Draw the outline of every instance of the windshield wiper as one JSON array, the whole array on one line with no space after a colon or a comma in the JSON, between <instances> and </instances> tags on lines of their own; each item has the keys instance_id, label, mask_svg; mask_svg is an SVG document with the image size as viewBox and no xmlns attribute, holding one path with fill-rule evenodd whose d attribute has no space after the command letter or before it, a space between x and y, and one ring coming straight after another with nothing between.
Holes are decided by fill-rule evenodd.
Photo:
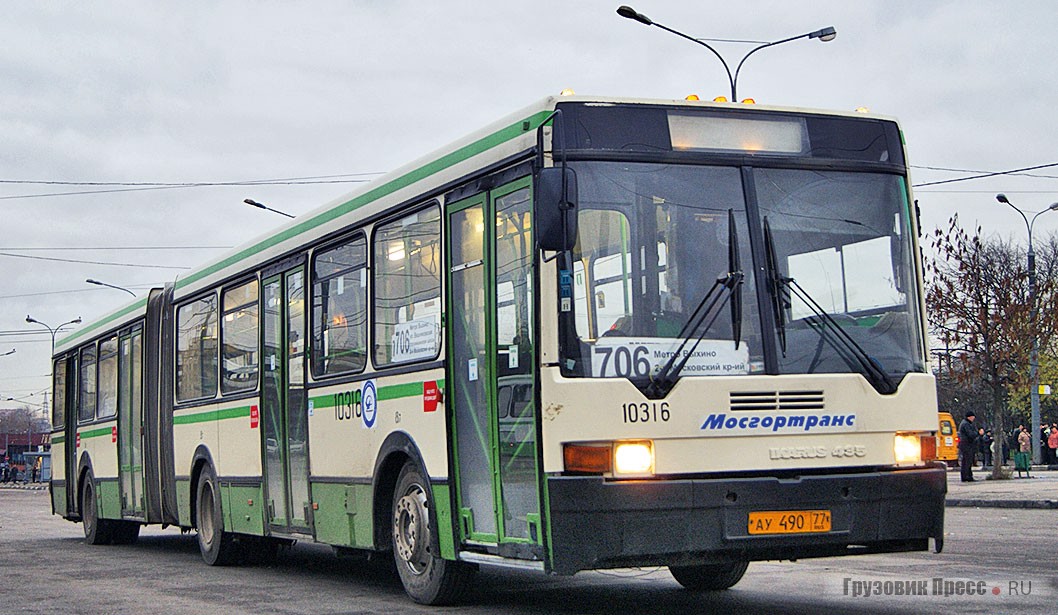
<instances>
[{"instance_id":1,"label":"windshield wiper","mask_svg":"<svg viewBox=\"0 0 1058 615\"><path fill-rule=\"evenodd\" d=\"M864 376L877 391L883 394L895 393L897 385L878 363L834 319L818 302L791 277L785 277L780 274L776 259L776 253L767 217L764 217L765 250L767 258L768 273L773 299L773 305L776 312L776 327L784 357L786 353L785 320L785 309L790 306L790 292L806 305L815 316L804 319L820 336L822 340L829 344L848 366Z\"/></svg>"},{"instance_id":2,"label":"windshield wiper","mask_svg":"<svg viewBox=\"0 0 1058 615\"><path fill-rule=\"evenodd\" d=\"M729 252L728 273L717 278L712 286L699 302L677 337L682 340L680 344L652 379L645 391L648 398L655 399L666 396L674 385L686 364L721 312L724 303L730 300L733 337L736 350L739 346L741 334L742 306L740 288L744 279L744 274L741 268L737 235L733 210L729 209L729 229L728 238ZM690 350L684 354L684 350L694 334L698 329L702 330L695 338ZM708 322L702 326L708 317Z\"/></svg>"}]
</instances>

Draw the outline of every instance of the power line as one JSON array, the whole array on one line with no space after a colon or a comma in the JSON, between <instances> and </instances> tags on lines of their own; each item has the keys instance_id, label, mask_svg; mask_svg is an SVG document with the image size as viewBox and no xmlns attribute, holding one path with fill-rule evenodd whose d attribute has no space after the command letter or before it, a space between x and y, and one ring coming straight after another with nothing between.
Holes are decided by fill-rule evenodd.
<instances>
[{"instance_id":1,"label":"power line","mask_svg":"<svg viewBox=\"0 0 1058 615\"><path fill-rule=\"evenodd\" d=\"M0 200L40 198L60 196L70 196L175 189L210 187L254 186L271 185L305 185L363 183L371 179L337 179L368 176L382 174L379 172L272 179L214 182L93 182L46 180L0 180L0 184L25 185L120 186L119 188L99 190L88 190L42 193L1 196Z\"/></svg>"},{"instance_id":2,"label":"power line","mask_svg":"<svg viewBox=\"0 0 1058 615\"><path fill-rule=\"evenodd\" d=\"M917 165L908 165L912 168L927 170L980 174L986 174L991 172L989 171L944 167ZM1050 175L1027 173L1004 172L1007 174L1019 175L1021 176L1039 178L1058 179L1057 175Z\"/></svg>"},{"instance_id":3,"label":"power line","mask_svg":"<svg viewBox=\"0 0 1058 615\"><path fill-rule=\"evenodd\" d=\"M183 270L190 269L190 267L152 264L128 263L122 263L73 259L67 259L52 257L33 256L6 252L0 252L0 256L16 258L72 263L89 264L142 268L157 269L176 269Z\"/></svg>"},{"instance_id":4,"label":"power line","mask_svg":"<svg viewBox=\"0 0 1058 615\"><path fill-rule=\"evenodd\" d=\"M923 183L913 185L914 188L936 185L946 184L990 177L1001 175L1009 175L1038 169L1058 167L1058 162L1003 171L990 172L986 172L964 177Z\"/></svg>"},{"instance_id":5,"label":"power line","mask_svg":"<svg viewBox=\"0 0 1058 615\"><path fill-rule=\"evenodd\" d=\"M0 300L5 299L24 298L29 297L78 293L89 292L99 292L105 289L97 288L85 288L83 289L73 289L58 291L53 291L7 295L0 296ZM133 285L123 285L128 288L144 289L153 288L163 284L148 285L142 284L137 284Z\"/></svg>"}]
</instances>

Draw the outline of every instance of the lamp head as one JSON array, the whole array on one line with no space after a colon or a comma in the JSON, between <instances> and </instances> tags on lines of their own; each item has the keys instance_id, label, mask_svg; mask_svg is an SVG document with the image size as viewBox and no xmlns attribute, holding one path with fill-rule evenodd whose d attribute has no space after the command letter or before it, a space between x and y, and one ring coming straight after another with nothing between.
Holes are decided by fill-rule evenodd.
<instances>
[{"instance_id":1,"label":"lamp head","mask_svg":"<svg viewBox=\"0 0 1058 615\"><path fill-rule=\"evenodd\" d=\"M622 5L617 10L617 12L620 16L637 21L646 25L654 25L651 19L643 14L636 11L631 7L626 5Z\"/></svg>"},{"instance_id":2,"label":"lamp head","mask_svg":"<svg viewBox=\"0 0 1058 615\"><path fill-rule=\"evenodd\" d=\"M1058 202L1054 203L1052 203L1048 208L1049 210L1054 211L1058 211Z\"/></svg>"},{"instance_id":3,"label":"lamp head","mask_svg":"<svg viewBox=\"0 0 1058 615\"><path fill-rule=\"evenodd\" d=\"M1011 205L1010 201L1008 199L1005 194L1001 193L998 193L995 198L999 202L1005 204Z\"/></svg>"},{"instance_id":4,"label":"lamp head","mask_svg":"<svg viewBox=\"0 0 1058 615\"><path fill-rule=\"evenodd\" d=\"M835 39L837 34L835 29L832 25L810 33L808 36L810 39L817 38L822 42L829 42Z\"/></svg>"},{"instance_id":5,"label":"lamp head","mask_svg":"<svg viewBox=\"0 0 1058 615\"><path fill-rule=\"evenodd\" d=\"M253 200L253 199L248 198L243 200L244 203L261 209L265 209L265 206L262 204Z\"/></svg>"},{"instance_id":6,"label":"lamp head","mask_svg":"<svg viewBox=\"0 0 1058 615\"><path fill-rule=\"evenodd\" d=\"M34 319L29 315L27 315L26 318L26 322L29 323L38 323L38 321Z\"/></svg>"}]
</instances>

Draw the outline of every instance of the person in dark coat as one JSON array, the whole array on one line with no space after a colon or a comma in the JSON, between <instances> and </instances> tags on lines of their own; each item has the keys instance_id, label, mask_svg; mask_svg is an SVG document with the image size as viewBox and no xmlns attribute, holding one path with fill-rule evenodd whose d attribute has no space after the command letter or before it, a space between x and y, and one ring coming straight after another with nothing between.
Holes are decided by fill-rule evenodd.
<instances>
[{"instance_id":1,"label":"person in dark coat","mask_svg":"<svg viewBox=\"0 0 1058 615\"><path fill-rule=\"evenodd\" d=\"M972 468L977 447L977 440L983 433L983 429L976 428L974 424L975 414L972 410L967 412L965 417L958 427L959 446L961 477L962 482L973 482Z\"/></svg>"}]
</instances>

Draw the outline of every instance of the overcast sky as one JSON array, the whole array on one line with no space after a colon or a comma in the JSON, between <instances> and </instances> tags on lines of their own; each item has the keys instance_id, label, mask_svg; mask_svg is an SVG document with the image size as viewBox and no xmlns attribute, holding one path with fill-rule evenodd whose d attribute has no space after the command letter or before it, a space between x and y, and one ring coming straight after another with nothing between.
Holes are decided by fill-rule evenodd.
<instances>
[{"instance_id":1,"label":"overcast sky","mask_svg":"<svg viewBox=\"0 0 1058 615\"><path fill-rule=\"evenodd\" d=\"M696 93L707 99L728 91L722 66L707 50L660 30L621 18L614 12L620 0L505 2L12 2L4 2L0 31L0 352L18 351L0 359L0 408L9 396L40 404L48 384L50 335L24 321L27 314L54 326L82 315L87 321L132 299L122 291L91 286L83 280L93 278L143 293L179 272L283 223L285 218L241 204L248 197L293 214L305 212L356 187L354 183L198 187L143 190L117 186L44 184L22 182L213 183L332 176L349 182L394 168L565 87L582 94L673 99ZM999 171L1058 162L1058 71L1055 54L1058 6L1052 2L753 1L721 2L638 0L632 5L658 22L696 37L770 41L833 25L839 34L832 43L800 40L755 54L743 68L738 92L762 103L844 110L862 106L902 121L916 184L970 175L922 167ZM1031 212L1058 200L1058 167L1034 172L1052 177L1005 176L917 189L925 230L944 224L952 214L1005 238L1024 241L1025 227L1018 215L993 200L997 191ZM715 43L734 68L749 44ZM1058 214L1040 217L1035 237L1058 231ZM48 261L41 257L132 264L137 267Z\"/></svg>"}]
</instances>

